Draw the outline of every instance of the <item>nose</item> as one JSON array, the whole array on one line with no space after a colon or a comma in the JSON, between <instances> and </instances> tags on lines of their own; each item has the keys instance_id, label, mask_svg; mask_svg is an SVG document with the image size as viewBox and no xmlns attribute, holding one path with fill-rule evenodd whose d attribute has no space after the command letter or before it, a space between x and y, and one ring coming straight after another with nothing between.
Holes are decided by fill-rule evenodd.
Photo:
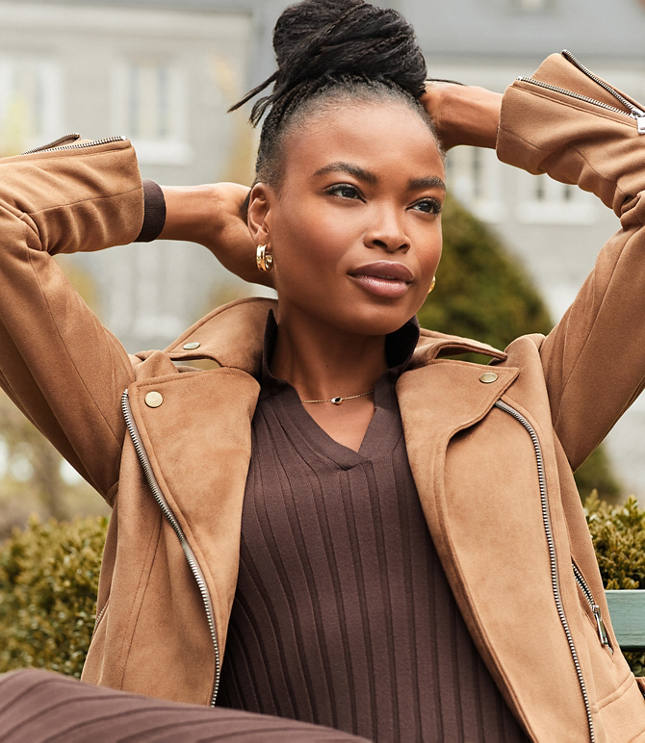
<instances>
[{"instance_id":1,"label":"nose","mask_svg":"<svg viewBox=\"0 0 645 743\"><path fill-rule=\"evenodd\" d=\"M364 241L367 247L380 249L390 253L401 251L406 252L410 246L410 241L402 224L403 216L397 209L380 207L374 214L371 226L365 233Z\"/></svg>"}]
</instances>

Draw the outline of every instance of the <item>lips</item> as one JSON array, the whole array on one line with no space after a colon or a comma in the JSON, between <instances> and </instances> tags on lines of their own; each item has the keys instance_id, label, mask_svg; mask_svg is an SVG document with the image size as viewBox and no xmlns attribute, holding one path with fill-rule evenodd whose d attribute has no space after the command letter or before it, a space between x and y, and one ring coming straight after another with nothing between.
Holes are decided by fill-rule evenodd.
<instances>
[{"instance_id":1,"label":"lips","mask_svg":"<svg viewBox=\"0 0 645 743\"><path fill-rule=\"evenodd\" d=\"M367 264L349 272L350 277L363 289L372 295L389 299L396 299L405 295L414 279L412 272L404 265L398 262L380 261L371 264Z\"/></svg>"},{"instance_id":2,"label":"lips","mask_svg":"<svg viewBox=\"0 0 645 743\"><path fill-rule=\"evenodd\" d=\"M350 272L350 275L357 278L362 277L367 277L385 280L400 281L410 284L414 278L413 273L403 264L398 262L382 261L373 263L364 265Z\"/></svg>"}]
</instances>

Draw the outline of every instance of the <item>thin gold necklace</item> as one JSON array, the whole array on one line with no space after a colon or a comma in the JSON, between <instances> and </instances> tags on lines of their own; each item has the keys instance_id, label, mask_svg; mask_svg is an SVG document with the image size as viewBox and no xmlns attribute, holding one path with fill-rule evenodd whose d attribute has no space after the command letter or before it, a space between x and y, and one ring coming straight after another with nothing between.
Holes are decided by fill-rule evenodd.
<instances>
[{"instance_id":1,"label":"thin gold necklace","mask_svg":"<svg viewBox=\"0 0 645 743\"><path fill-rule=\"evenodd\" d=\"M308 404L323 403L330 403L336 405L340 405L346 400L356 399L367 396L373 393L373 389L369 390L369 391L357 394L345 396L335 396L331 398L327 399L303 400L302 399L302 403Z\"/></svg>"}]
</instances>

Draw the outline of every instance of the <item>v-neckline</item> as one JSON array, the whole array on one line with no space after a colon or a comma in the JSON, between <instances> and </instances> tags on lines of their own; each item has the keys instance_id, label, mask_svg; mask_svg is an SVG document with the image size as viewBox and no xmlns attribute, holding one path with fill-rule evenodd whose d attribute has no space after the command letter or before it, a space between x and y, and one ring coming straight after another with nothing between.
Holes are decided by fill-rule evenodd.
<instances>
[{"instance_id":1,"label":"v-neckline","mask_svg":"<svg viewBox=\"0 0 645 743\"><path fill-rule=\"evenodd\" d=\"M343 469L348 469L390 453L402 435L400 428L392 424L392 413L399 414L394 387L394 382L388 371L376 383L374 391L374 412L357 451L339 442L327 433L308 412L302 403L295 389L289 384L285 382L281 390L276 392L275 396L282 398L285 412L302 437L313 451L336 464Z\"/></svg>"}]
</instances>

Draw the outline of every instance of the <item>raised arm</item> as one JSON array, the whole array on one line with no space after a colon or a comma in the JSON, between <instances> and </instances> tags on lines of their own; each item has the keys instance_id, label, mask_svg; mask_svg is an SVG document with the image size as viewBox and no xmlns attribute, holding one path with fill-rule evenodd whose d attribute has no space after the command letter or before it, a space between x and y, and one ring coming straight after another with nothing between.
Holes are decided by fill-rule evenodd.
<instances>
[{"instance_id":1,"label":"raised arm","mask_svg":"<svg viewBox=\"0 0 645 743\"><path fill-rule=\"evenodd\" d=\"M248 282L272 286L272 275L258 270L255 259L256 248L246 223L246 204L250 188L234 183L218 183L191 187L161 187L165 203L165 215L160 238L192 241L207 247L226 269Z\"/></svg>"},{"instance_id":2,"label":"raised arm","mask_svg":"<svg viewBox=\"0 0 645 743\"><path fill-rule=\"evenodd\" d=\"M144 212L143 190L132 145L120 139L100 144L74 144L72 149L57 149L0 160L0 385L33 423L104 497L110 500L117 479L124 429L119 403L120 395L134 375L129 357L118 341L106 330L69 283L52 256L56 253L95 250L136 240L142 227Z\"/></svg>"}]
</instances>

